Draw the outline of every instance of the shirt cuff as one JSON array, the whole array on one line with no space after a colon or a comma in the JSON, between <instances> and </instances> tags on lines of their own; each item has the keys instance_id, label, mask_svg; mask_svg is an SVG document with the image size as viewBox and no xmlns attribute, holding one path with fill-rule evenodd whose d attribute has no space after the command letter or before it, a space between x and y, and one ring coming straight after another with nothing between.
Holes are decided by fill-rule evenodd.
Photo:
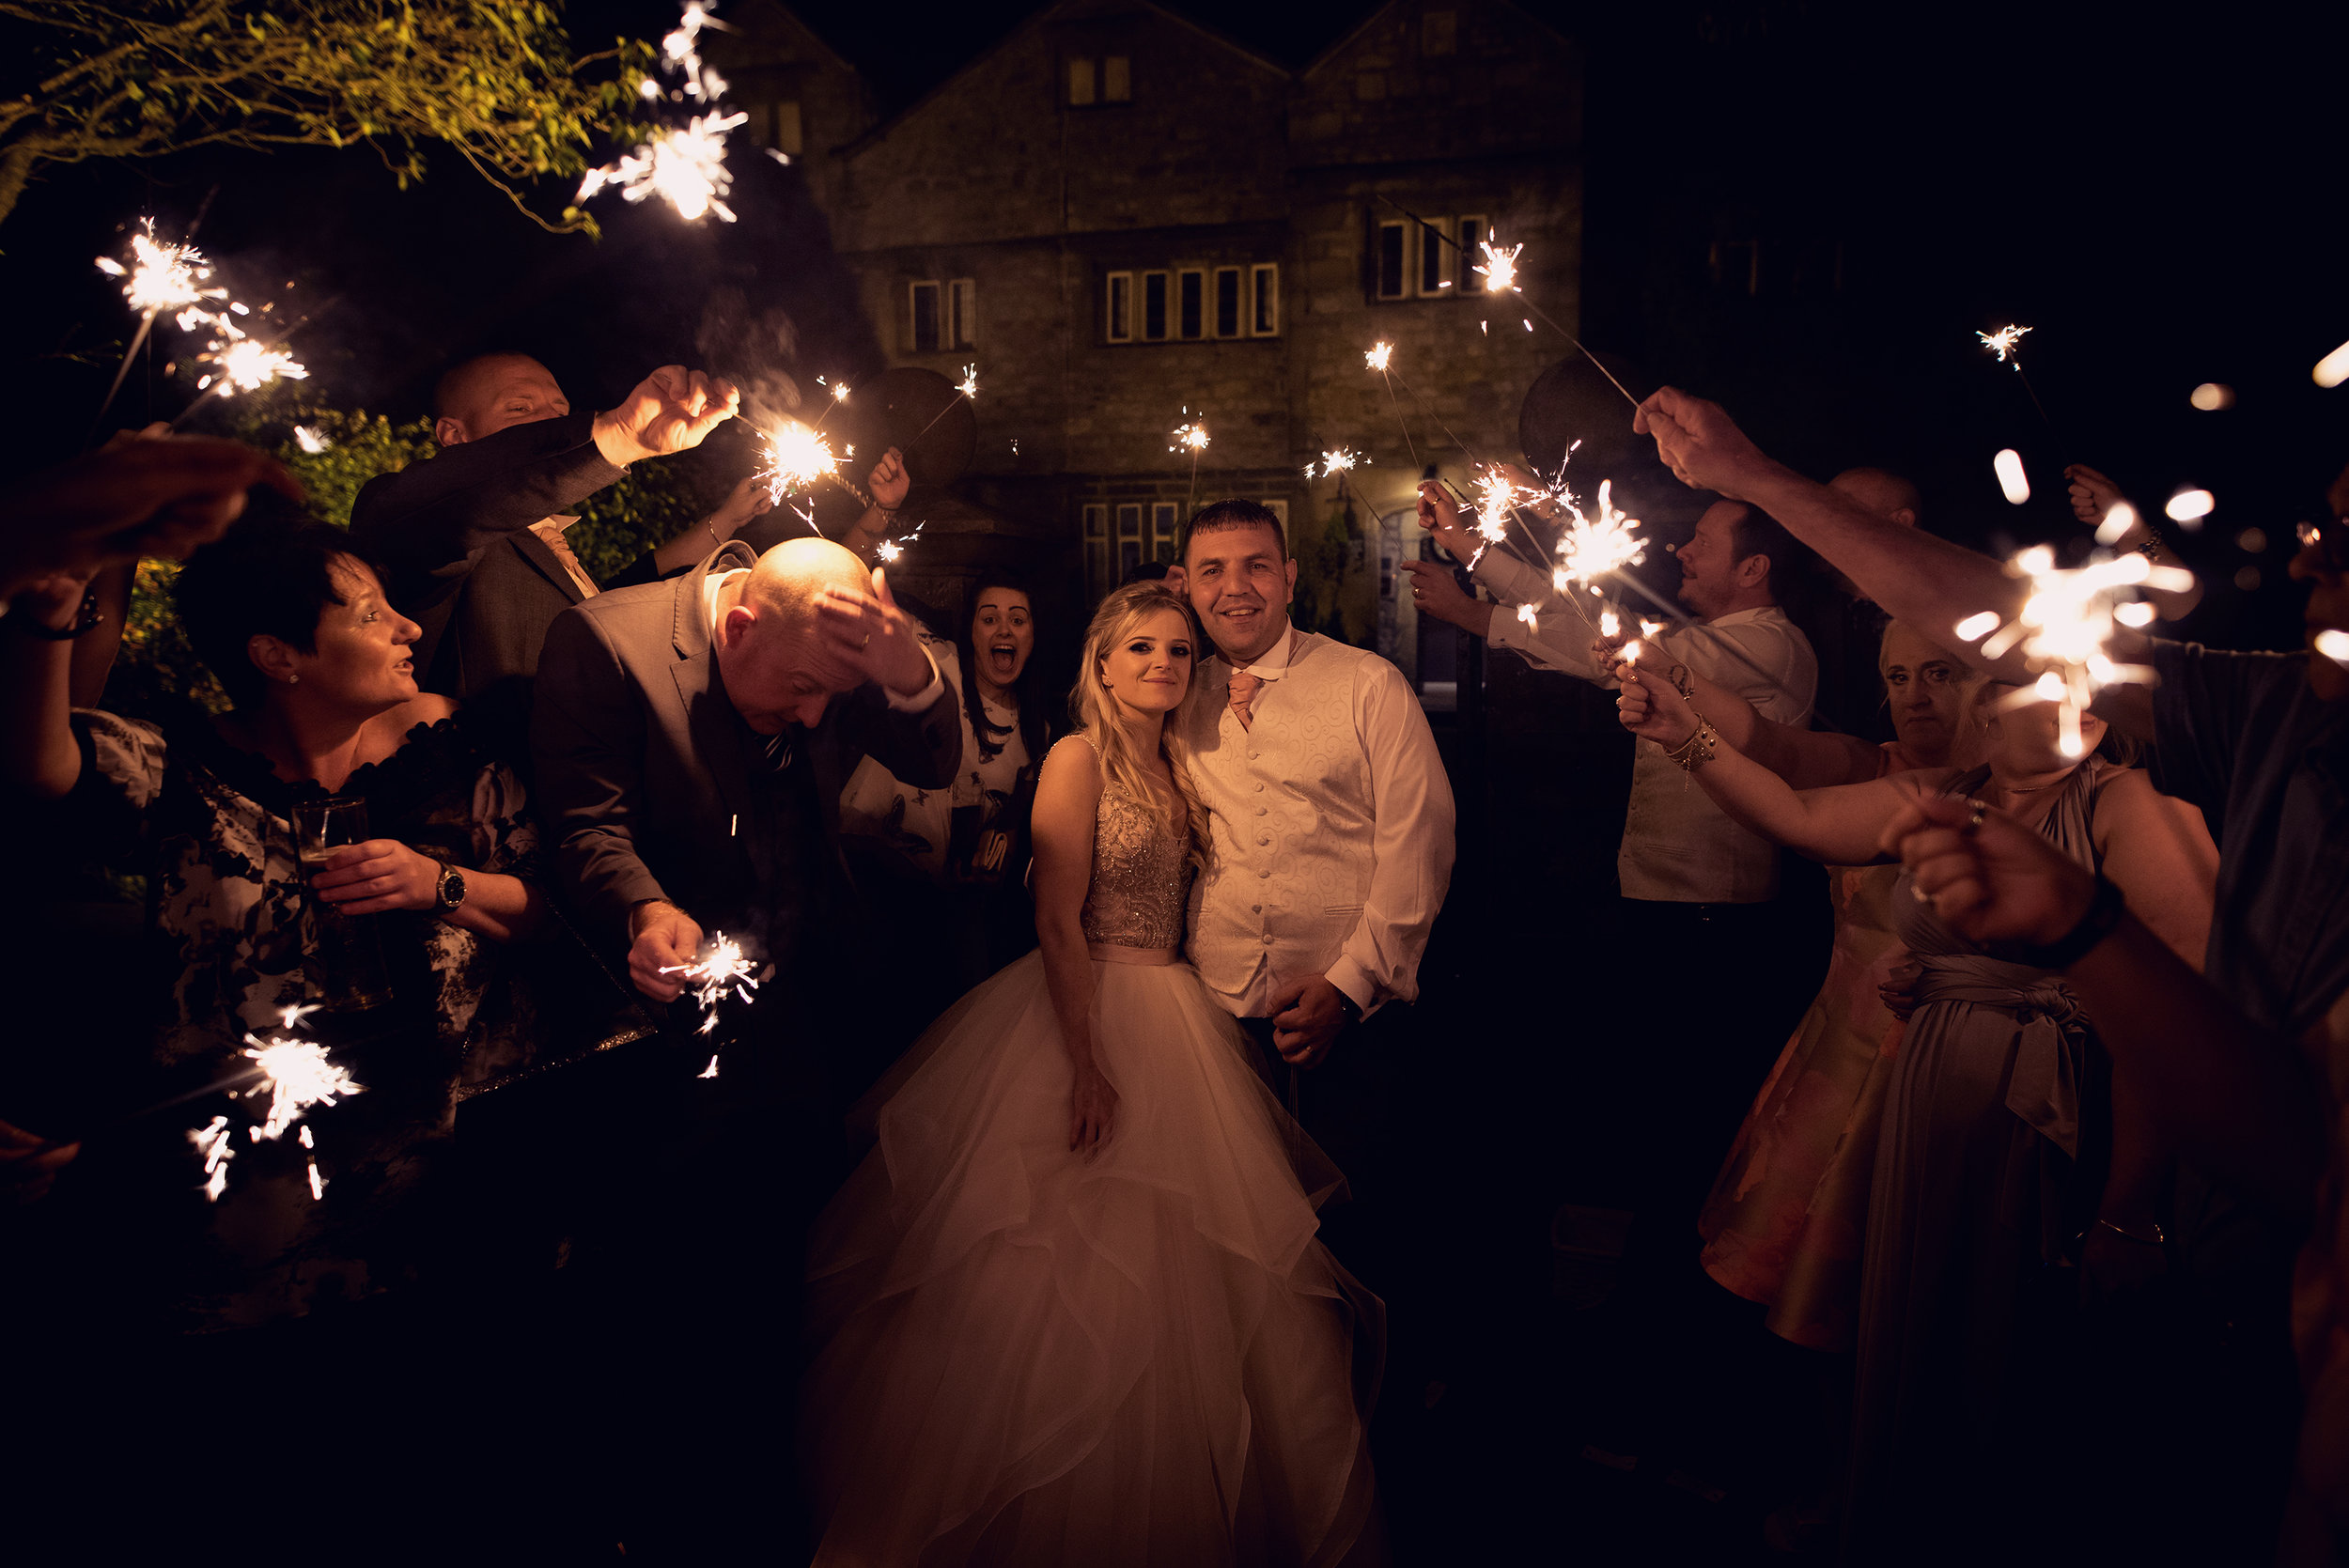
<instances>
[{"instance_id":1,"label":"shirt cuff","mask_svg":"<svg viewBox=\"0 0 2349 1568\"><path fill-rule=\"evenodd\" d=\"M902 697L883 685L883 690L888 707L896 712L925 712L942 696L945 687L935 659L925 646L922 651L931 669L930 681L917 693L910 697Z\"/></svg>"},{"instance_id":2,"label":"shirt cuff","mask_svg":"<svg viewBox=\"0 0 2349 1568\"><path fill-rule=\"evenodd\" d=\"M1385 1002L1377 984L1366 969L1350 956L1342 955L1323 977L1354 1002L1365 1019Z\"/></svg>"}]
</instances>

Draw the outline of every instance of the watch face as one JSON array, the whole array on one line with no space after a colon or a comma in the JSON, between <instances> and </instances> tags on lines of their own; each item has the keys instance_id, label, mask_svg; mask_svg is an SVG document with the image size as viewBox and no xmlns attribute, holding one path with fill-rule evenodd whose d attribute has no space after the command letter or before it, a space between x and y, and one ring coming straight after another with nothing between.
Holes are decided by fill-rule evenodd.
<instances>
[{"instance_id":1,"label":"watch face","mask_svg":"<svg viewBox=\"0 0 2349 1568\"><path fill-rule=\"evenodd\" d=\"M443 872L437 890L438 898L443 909L454 909L461 904L465 896L466 889L462 875L451 867Z\"/></svg>"}]
</instances>

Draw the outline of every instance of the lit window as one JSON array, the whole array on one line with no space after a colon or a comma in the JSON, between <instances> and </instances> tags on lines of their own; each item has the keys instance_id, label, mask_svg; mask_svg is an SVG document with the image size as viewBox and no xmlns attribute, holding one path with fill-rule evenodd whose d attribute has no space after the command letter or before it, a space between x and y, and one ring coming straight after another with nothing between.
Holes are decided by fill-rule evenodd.
<instances>
[{"instance_id":1,"label":"lit window","mask_svg":"<svg viewBox=\"0 0 2349 1568\"><path fill-rule=\"evenodd\" d=\"M1133 275L1129 271L1108 273L1106 292L1106 317L1105 338L1112 343L1131 342L1133 329L1132 315Z\"/></svg>"},{"instance_id":2,"label":"lit window","mask_svg":"<svg viewBox=\"0 0 2349 1568\"><path fill-rule=\"evenodd\" d=\"M1177 336L1186 341L1198 340L1206 335L1205 292L1206 273L1202 269L1185 269L1178 272Z\"/></svg>"},{"instance_id":3,"label":"lit window","mask_svg":"<svg viewBox=\"0 0 2349 1568\"><path fill-rule=\"evenodd\" d=\"M938 352L941 347L941 285L936 280L913 283L910 289L910 351L917 353Z\"/></svg>"},{"instance_id":4,"label":"lit window","mask_svg":"<svg viewBox=\"0 0 2349 1568\"><path fill-rule=\"evenodd\" d=\"M1142 336L1144 341L1163 342L1168 336L1169 302L1168 297L1169 274L1163 272L1150 272L1143 273L1142 303Z\"/></svg>"},{"instance_id":5,"label":"lit window","mask_svg":"<svg viewBox=\"0 0 2349 1568\"><path fill-rule=\"evenodd\" d=\"M1451 222L1438 217L1422 225L1414 225L1419 246L1419 263L1417 271L1417 290L1423 296L1434 297L1449 292L1455 281L1454 253L1451 241Z\"/></svg>"},{"instance_id":6,"label":"lit window","mask_svg":"<svg viewBox=\"0 0 2349 1568\"><path fill-rule=\"evenodd\" d=\"M1106 102L1127 102L1131 101L1130 60L1127 55L1110 55L1103 61L1102 96Z\"/></svg>"},{"instance_id":7,"label":"lit window","mask_svg":"<svg viewBox=\"0 0 2349 1568\"><path fill-rule=\"evenodd\" d=\"M1096 102L1096 65L1091 57L1071 57L1067 67L1067 102L1073 106L1088 106Z\"/></svg>"},{"instance_id":8,"label":"lit window","mask_svg":"<svg viewBox=\"0 0 2349 1568\"><path fill-rule=\"evenodd\" d=\"M1376 267L1376 297L1381 300L1396 300L1406 297L1408 277L1406 268L1407 232L1404 223L1380 223L1377 230Z\"/></svg>"},{"instance_id":9,"label":"lit window","mask_svg":"<svg viewBox=\"0 0 2349 1568\"><path fill-rule=\"evenodd\" d=\"M1453 56L1456 49L1456 13L1450 10L1431 10L1423 14L1421 34L1422 54L1430 57Z\"/></svg>"},{"instance_id":10,"label":"lit window","mask_svg":"<svg viewBox=\"0 0 2349 1568\"><path fill-rule=\"evenodd\" d=\"M1280 330L1279 271L1277 264L1258 264L1252 269L1252 306L1251 328L1252 335L1277 335Z\"/></svg>"},{"instance_id":11,"label":"lit window","mask_svg":"<svg viewBox=\"0 0 2349 1568\"><path fill-rule=\"evenodd\" d=\"M1214 304L1214 335L1219 338L1229 338L1243 335L1242 270L1237 267L1218 268L1215 273Z\"/></svg>"},{"instance_id":12,"label":"lit window","mask_svg":"<svg viewBox=\"0 0 2349 1568\"><path fill-rule=\"evenodd\" d=\"M950 346L957 349L969 349L975 345L975 281L971 279L956 279L951 283L948 299Z\"/></svg>"}]
</instances>

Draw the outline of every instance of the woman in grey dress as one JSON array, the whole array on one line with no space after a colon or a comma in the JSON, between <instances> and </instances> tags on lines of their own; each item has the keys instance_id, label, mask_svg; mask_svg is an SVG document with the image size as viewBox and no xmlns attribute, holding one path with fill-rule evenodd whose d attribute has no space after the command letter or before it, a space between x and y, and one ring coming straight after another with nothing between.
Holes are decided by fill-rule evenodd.
<instances>
[{"instance_id":1,"label":"woman in grey dress","mask_svg":"<svg viewBox=\"0 0 2349 1568\"><path fill-rule=\"evenodd\" d=\"M2160 1266L2156 1204L2167 1159L2156 1134L2136 1111L2124 1075L2098 1092L2106 1073L2077 1000L2057 976L1964 941L1903 884L1894 893L1900 935L1922 969L1913 1015L1887 1094L1863 1256L1852 1472L1846 1504L1846 1560L1858 1562L1935 1560L1937 1554L1968 1555L1984 1536L2015 1544L2007 1528L2051 1480L2026 1458L2054 1433L2061 1393L2049 1381L2043 1309L2067 1241L2085 1229L2089 1260L2106 1279ZM2094 754L2104 726L2084 718L2085 758L2061 755L2052 704L2010 705L2016 689L1988 682L1974 696L1967 720L1980 730L1985 767L1914 770L1864 784L1798 791L1717 739L1709 763L1692 749L1693 779L1732 815L1779 842L1833 864L1882 859L1877 840L1906 800L1952 793L2014 815L2118 885L2135 913L2190 962L2200 963L2209 922L2217 854L2198 812L2157 794L2143 772ZM1626 726L1670 742L1690 733L1682 698L1633 673L1622 699Z\"/></svg>"}]
</instances>

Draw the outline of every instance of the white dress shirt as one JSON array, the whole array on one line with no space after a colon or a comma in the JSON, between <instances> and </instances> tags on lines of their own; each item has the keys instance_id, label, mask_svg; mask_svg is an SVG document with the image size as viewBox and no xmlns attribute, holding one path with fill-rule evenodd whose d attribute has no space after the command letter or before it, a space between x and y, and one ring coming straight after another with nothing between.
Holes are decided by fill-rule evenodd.
<instances>
[{"instance_id":1,"label":"white dress shirt","mask_svg":"<svg viewBox=\"0 0 2349 1568\"><path fill-rule=\"evenodd\" d=\"M1191 963L1219 1002L1237 1017L1264 1017L1280 984L1304 975L1322 974L1368 1016L1388 1001L1416 998L1418 967L1455 859L1455 803L1428 723L1410 687L1391 662L1369 652L1291 628L1268 654L1245 669L1265 680L1252 700L1252 726L1243 726L1229 702L1232 667L1219 656L1206 662L1183 723L1190 772L1207 810L1211 852L1209 868L1193 885L1188 939Z\"/></svg>"},{"instance_id":2,"label":"white dress shirt","mask_svg":"<svg viewBox=\"0 0 2349 1568\"><path fill-rule=\"evenodd\" d=\"M1759 903L1776 895L1779 847L1733 821L1656 742L1636 740L1632 791L1617 862L1623 894L1633 898L1687 903ZM1815 695L1818 665L1806 637L1775 605L1734 613L1642 639L1665 657L1747 700L1764 718L1798 726L1809 722ZM1592 638L1582 618L1556 597L1549 575L1496 549L1480 559L1473 574L1507 605L1532 603L1540 613L1537 628L1528 628L1505 608L1492 616L1489 645L1514 650L1532 663L1612 688L1588 650Z\"/></svg>"}]
</instances>

